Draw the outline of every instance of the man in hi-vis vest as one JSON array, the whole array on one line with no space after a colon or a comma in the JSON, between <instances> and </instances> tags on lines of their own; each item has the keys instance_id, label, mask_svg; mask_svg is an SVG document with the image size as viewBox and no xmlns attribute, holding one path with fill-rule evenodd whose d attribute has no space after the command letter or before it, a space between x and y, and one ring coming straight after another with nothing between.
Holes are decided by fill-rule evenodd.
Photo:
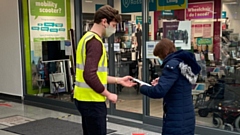
<instances>
[{"instance_id":1,"label":"man in hi-vis vest","mask_svg":"<svg viewBox=\"0 0 240 135\"><path fill-rule=\"evenodd\" d=\"M108 70L107 55L102 39L104 37L108 37L115 33L117 24L121 21L121 17L116 9L112 8L111 6L105 5L96 11L94 18L94 24L90 31L84 34L78 44L76 56L76 79L74 91L74 95L75 103L82 117L82 126L84 135L106 135L106 123L107 109L105 101L107 99L115 104L117 101L117 95L109 92L106 88L107 88L107 83L116 84L120 84L126 87L131 87L135 85L132 81L132 77L126 76L121 78L108 76Z\"/></svg>"}]
</instances>

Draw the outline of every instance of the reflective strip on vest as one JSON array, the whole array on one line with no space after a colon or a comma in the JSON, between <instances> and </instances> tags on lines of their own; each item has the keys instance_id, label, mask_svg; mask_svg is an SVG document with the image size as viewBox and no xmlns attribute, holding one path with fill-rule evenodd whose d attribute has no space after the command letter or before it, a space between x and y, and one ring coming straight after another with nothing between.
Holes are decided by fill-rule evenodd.
<instances>
[{"instance_id":1,"label":"reflective strip on vest","mask_svg":"<svg viewBox=\"0 0 240 135\"><path fill-rule=\"evenodd\" d=\"M101 66L103 67L98 67L98 71L96 72L104 72L108 71L107 67ZM77 64L76 67L77 68L81 70L84 70L84 65L80 64Z\"/></svg>"},{"instance_id":2,"label":"reflective strip on vest","mask_svg":"<svg viewBox=\"0 0 240 135\"><path fill-rule=\"evenodd\" d=\"M87 33L83 38L85 39L81 40L77 51L76 66L76 79L74 91L74 98L80 101L89 101L104 102L106 101L106 97L100 94L95 92L85 81L83 77L84 67L85 67L86 55L86 44L91 38L96 37L97 40L101 42L103 48L104 46L100 37L97 35L93 33ZM100 82L105 86L103 87L107 88L107 75L108 71L107 62L107 55L104 47L103 50L102 55L98 64L97 75L100 80Z\"/></svg>"},{"instance_id":3,"label":"reflective strip on vest","mask_svg":"<svg viewBox=\"0 0 240 135\"><path fill-rule=\"evenodd\" d=\"M78 82L75 82L75 85L82 88L90 88L88 84L80 82L76 81ZM104 87L107 88L107 84L105 84Z\"/></svg>"}]
</instances>

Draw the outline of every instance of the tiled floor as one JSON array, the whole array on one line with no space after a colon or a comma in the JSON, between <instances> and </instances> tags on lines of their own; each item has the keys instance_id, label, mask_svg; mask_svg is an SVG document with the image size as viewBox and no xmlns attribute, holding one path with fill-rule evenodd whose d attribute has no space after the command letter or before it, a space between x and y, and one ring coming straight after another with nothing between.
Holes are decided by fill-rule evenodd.
<instances>
[{"instance_id":1,"label":"tiled floor","mask_svg":"<svg viewBox=\"0 0 240 135\"><path fill-rule=\"evenodd\" d=\"M68 116L69 114L61 112L54 111L37 107L31 106L13 102L5 101L0 100L1 105L0 106L0 119L2 118L18 115L32 119L36 120L43 119L49 117L60 118L64 120L66 120L76 122L80 122L81 120L80 116L72 115L69 117L62 118L64 116ZM109 129L113 129L118 131L114 133L111 135L117 134L126 135L130 135L133 133L144 133L147 135L158 135L161 133L158 133L147 131L141 129L129 127L112 123L108 122L107 125ZM16 134L8 132L1 130L2 129L7 127L6 125L2 125L0 124L0 135L16 135ZM11 107L2 105L2 104L6 104L11 105L9 106Z\"/></svg>"}]
</instances>

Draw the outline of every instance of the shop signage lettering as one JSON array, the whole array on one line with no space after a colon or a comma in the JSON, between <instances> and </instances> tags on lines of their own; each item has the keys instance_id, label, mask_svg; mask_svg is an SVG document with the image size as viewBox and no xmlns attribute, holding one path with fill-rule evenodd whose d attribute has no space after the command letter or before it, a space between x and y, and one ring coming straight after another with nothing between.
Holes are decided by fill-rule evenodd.
<instances>
[{"instance_id":1,"label":"shop signage lettering","mask_svg":"<svg viewBox=\"0 0 240 135\"><path fill-rule=\"evenodd\" d=\"M138 12L142 12L142 2L145 0L121 0L121 12L124 13ZM156 11L156 0L149 0L149 11Z\"/></svg>"},{"instance_id":2,"label":"shop signage lettering","mask_svg":"<svg viewBox=\"0 0 240 135\"><path fill-rule=\"evenodd\" d=\"M167 25L166 28L178 28L178 25Z\"/></svg>"},{"instance_id":3,"label":"shop signage lettering","mask_svg":"<svg viewBox=\"0 0 240 135\"><path fill-rule=\"evenodd\" d=\"M158 12L160 10L173 10L182 9L186 9L188 5L187 2L188 4L188 0L157 0L157 8Z\"/></svg>"},{"instance_id":4,"label":"shop signage lettering","mask_svg":"<svg viewBox=\"0 0 240 135\"><path fill-rule=\"evenodd\" d=\"M142 16L136 16L136 24L142 24ZM151 17L149 15L148 22L150 25L151 23Z\"/></svg>"},{"instance_id":5,"label":"shop signage lettering","mask_svg":"<svg viewBox=\"0 0 240 135\"><path fill-rule=\"evenodd\" d=\"M33 17L34 15L36 20L38 17L39 16L59 16L64 17L65 15L65 5L62 1L56 0L51 0L47 1L43 0L31 0L30 3L30 12Z\"/></svg>"},{"instance_id":6,"label":"shop signage lettering","mask_svg":"<svg viewBox=\"0 0 240 135\"><path fill-rule=\"evenodd\" d=\"M174 15L174 11L172 10L163 10L162 13L162 15L166 16L170 16Z\"/></svg>"},{"instance_id":7,"label":"shop signage lettering","mask_svg":"<svg viewBox=\"0 0 240 135\"><path fill-rule=\"evenodd\" d=\"M180 5L184 4L184 0L160 0L159 2L159 6L168 6L177 5L182 6Z\"/></svg>"},{"instance_id":8,"label":"shop signage lettering","mask_svg":"<svg viewBox=\"0 0 240 135\"><path fill-rule=\"evenodd\" d=\"M188 0L149 0L149 11L169 10L186 9L187 7ZM122 13L141 12L142 12L142 2L145 0L121 0L121 9Z\"/></svg>"},{"instance_id":9,"label":"shop signage lettering","mask_svg":"<svg viewBox=\"0 0 240 135\"><path fill-rule=\"evenodd\" d=\"M186 19L188 20L195 19L212 19L213 17L213 3L211 2L207 2L209 3L197 3L189 4L187 9L185 11L186 15Z\"/></svg>"},{"instance_id":10,"label":"shop signage lettering","mask_svg":"<svg viewBox=\"0 0 240 135\"><path fill-rule=\"evenodd\" d=\"M142 1L144 0L122 0L122 2L126 8L127 7L130 5L135 5L142 4ZM155 3L155 0L149 0L149 3Z\"/></svg>"}]
</instances>

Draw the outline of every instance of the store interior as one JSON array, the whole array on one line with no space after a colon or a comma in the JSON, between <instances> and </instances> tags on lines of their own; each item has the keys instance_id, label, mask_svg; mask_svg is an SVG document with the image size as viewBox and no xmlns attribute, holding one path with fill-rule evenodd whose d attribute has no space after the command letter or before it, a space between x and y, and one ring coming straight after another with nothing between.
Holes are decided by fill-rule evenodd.
<instances>
[{"instance_id":1,"label":"store interior","mask_svg":"<svg viewBox=\"0 0 240 135\"><path fill-rule=\"evenodd\" d=\"M196 123L200 125L224 129L234 131L240 131L240 119L238 109L240 105L240 92L236 91L240 89L240 31L238 28L240 15L239 0L229 2L223 0L221 6L217 7L216 1L208 1L202 3L190 2L187 9L179 10L149 11L149 35L148 39L149 44L155 42L164 38L168 38L177 44L179 40L183 41L188 47L178 47L176 48L188 50L195 54L196 59L199 63L202 69L197 84L193 86L192 92L196 115ZM74 24L69 31L69 40L61 41L45 41L41 42L42 46L42 57L35 58L33 55L31 61L32 87L33 91L30 95L59 100L68 102L72 102L74 72L74 60L71 55L75 53L73 50L77 47L74 43ZM147 59L149 66L149 71L142 71L142 23L142 19L141 12L136 12L126 13L120 12L122 16L122 22L118 24L115 36L114 50L115 54L115 76L122 76L129 75L141 80L143 72L148 72L149 79L148 84L154 79L161 75L161 63L158 58L150 57ZM116 105L117 110L135 113L142 114L143 110L143 96L139 91L139 85L132 88L124 88L116 84L116 91L119 99ZM83 1L83 18L84 31L89 31L93 23L94 12L102 5L107 4L107 0L98 0L98 2L90 1ZM206 11L213 15L208 18L202 19L192 17L190 9L198 4L205 6L212 11ZM162 118L163 113L162 104L162 99L150 99L150 116ZM179 24L184 22L190 23L188 30L166 30L168 25ZM117 9L121 10L120 0L116 0L114 4ZM62 49L63 46L68 46L72 45L71 50ZM85 8L91 4L92 10ZM221 14L217 20L215 14ZM107 40L104 40L107 48ZM226 109L232 110L228 113ZM107 104L109 108L109 102Z\"/></svg>"}]
</instances>

